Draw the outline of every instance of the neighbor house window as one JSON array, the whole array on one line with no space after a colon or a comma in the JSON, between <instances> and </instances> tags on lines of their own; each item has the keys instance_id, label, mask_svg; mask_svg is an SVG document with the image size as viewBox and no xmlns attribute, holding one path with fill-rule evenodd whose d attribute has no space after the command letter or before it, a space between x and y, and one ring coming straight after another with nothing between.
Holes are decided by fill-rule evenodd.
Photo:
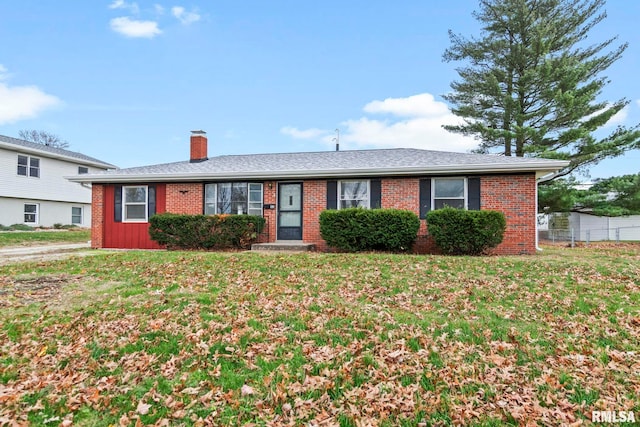
<instances>
[{"instance_id":1,"label":"neighbor house window","mask_svg":"<svg viewBox=\"0 0 640 427\"><path fill-rule=\"evenodd\" d=\"M259 183L233 182L235 183L214 183L205 185L205 214L209 215L214 214L246 214L262 216L263 202L263 185Z\"/></svg>"},{"instance_id":2,"label":"neighbor house window","mask_svg":"<svg viewBox=\"0 0 640 427\"><path fill-rule=\"evenodd\" d=\"M79 166L78 169L78 174L88 174L89 170L88 167Z\"/></svg>"},{"instance_id":3,"label":"neighbor house window","mask_svg":"<svg viewBox=\"0 0 640 427\"><path fill-rule=\"evenodd\" d=\"M18 155L17 174L22 176L39 177L40 175L40 160L41 159L22 155Z\"/></svg>"},{"instance_id":4,"label":"neighbor house window","mask_svg":"<svg viewBox=\"0 0 640 427\"><path fill-rule=\"evenodd\" d=\"M346 180L344 181L340 181L338 186L339 204L339 209L358 207L365 208L370 208L370 201L369 180Z\"/></svg>"},{"instance_id":5,"label":"neighbor house window","mask_svg":"<svg viewBox=\"0 0 640 427\"><path fill-rule=\"evenodd\" d=\"M432 193L433 209L440 209L446 207L451 207L461 209L466 209L467 205L466 201L467 197L466 178L437 178L433 180Z\"/></svg>"},{"instance_id":6,"label":"neighbor house window","mask_svg":"<svg viewBox=\"0 0 640 427\"><path fill-rule=\"evenodd\" d=\"M24 223L29 224L38 224L39 216L39 204L24 204Z\"/></svg>"},{"instance_id":7,"label":"neighbor house window","mask_svg":"<svg viewBox=\"0 0 640 427\"><path fill-rule=\"evenodd\" d=\"M81 207L72 207L71 224L77 225L81 225L83 217L82 212L83 214L83 208Z\"/></svg>"},{"instance_id":8,"label":"neighbor house window","mask_svg":"<svg viewBox=\"0 0 640 427\"><path fill-rule=\"evenodd\" d=\"M18 155L18 159L17 172L18 175L27 176L28 174L28 157L26 156Z\"/></svg>"},{"instance_id":9,"label":"neighbor house window","mask_svg":"<svg viewBox=\"0 0 640 427\"><path fill-rule=\"evenodd\" d=\"M147 222L148 204L148 190L147 186L122 186L123 198L123 213L122 217L125 222Z\"/></svg>"}]
</instances>

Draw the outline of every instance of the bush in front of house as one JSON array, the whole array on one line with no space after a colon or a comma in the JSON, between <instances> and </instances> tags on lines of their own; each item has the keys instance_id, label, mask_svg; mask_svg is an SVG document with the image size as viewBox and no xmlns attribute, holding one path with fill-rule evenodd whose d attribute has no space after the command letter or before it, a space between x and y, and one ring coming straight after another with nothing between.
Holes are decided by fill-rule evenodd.
<instances>
[{"instance_id":1,"label":"bush in front of house","mask_svg":"<svg viewBox=\"0 0 640 427\"><path fill-rule=\"evenodd\" d=\"M16 224L18 223L7 226L5 226L0 224L0 231L31 231L35 230L35 228L31 226L24 224Z\"/></svg>"},{"instance_id":2,"label":"bush in front of house","mask_svg":"<svg viewBox=\"0 0 640 427\"><path fill-rule=\"evenodd\" d=\"M395 209L372 209L350 208L338 210L326 210L320 213L320 232L322 237L328 245L337 249L350 252L377 250L397 252L408 251L416 240L420 222L418 216L411 211Z\"/></svg>"},{"instance_id":3,"label":"bush in front of house","mask_svg":"<svg viewBox=\"0 0 640 427\"><path fill-rule=\"evenodd\" d=\"M495 247L503 241L504 234L506 227L506 220L503 212L488 210L466 210L451 208L445 208L427 212L427 220L428 232L433 238L437 247L445 254L456 255L480 255Z\"/></svg>"},{"instance_id":4,"label":"bush in front of house","mask_svg":"<svg viewBox=\"0 0 640 427\"><path fill-rule=\"evenodd\" d=\"M247 248L255 241L264 228L265 221L263 217L251 215L186 215L167 213L153 215L150 219L149 235L152 239L170 249L214 249L237 248Z\"/></svg>"}]
</instances>

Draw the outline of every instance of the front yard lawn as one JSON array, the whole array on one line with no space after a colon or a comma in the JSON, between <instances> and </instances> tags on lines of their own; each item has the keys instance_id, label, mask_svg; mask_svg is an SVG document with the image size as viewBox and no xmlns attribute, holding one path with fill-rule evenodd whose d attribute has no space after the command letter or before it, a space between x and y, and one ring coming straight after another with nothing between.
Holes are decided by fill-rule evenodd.
<instances>
[{"instance_id":1,"label":"front yard lawn","mask_svg":"<svg viewBox=\"0 0 640 427\"><path fill-rule=\"evenodd\" d=\"M37 264L16 264L0 268L0 425L9 420L34 425L116 426L139 425L293 425L380 426L569 424L591 420L591 410L633 411L637 420L640 416L640 245L626 245L607 248L549 248L541 255L512 257L452 257L370 254L325 254L267 255L254 253L122 252Z\"/></svg>"},{"instance_id":2,"label":"front yard lawn","mask_svg":"<svg viewBox=\"0 0 640 427\"><path fill-rule=\"evenodd\" d=\"M21 246L38 245L56 243L80 243L90 241L90 230L86 229L71 229L69 230L28 231L10 231L0 232L0 247L11 246Z\"/></svg>"}]
</instances>

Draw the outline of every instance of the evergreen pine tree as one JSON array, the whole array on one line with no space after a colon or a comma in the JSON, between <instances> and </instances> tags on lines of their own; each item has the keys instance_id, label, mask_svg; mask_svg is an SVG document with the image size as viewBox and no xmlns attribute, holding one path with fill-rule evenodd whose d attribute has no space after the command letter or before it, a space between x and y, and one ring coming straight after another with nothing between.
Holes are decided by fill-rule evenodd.
<instances>
[{"instance_id":1,"label":"evergreen pine tree","mask_svg":"<svg viewBox=\"0 0 640 427\"><path fill-rule=\"evenodd\" d=\"M602 73L622 56L628 44L614 45L617 37L593 44L588 37L589 31L606 17L603 0L480 0L480 8L473 16L483 25L480 38L466 38L449 31L451 44L444 54L445 61L460 61L467 64L457 69L460 78L451 84L453 91L443 97L451 104L453 113L463 119L463 124L446 126L446 130L476 137L480 141L479 152L501 152L508 156L528 156L570 160L569 166L558 173L556 177L587 168L606 158L618 156L631 149L640 147L640 126L629 128L619 126L608 135L598 139L594 134L630 102L625 98L612 102L600 100L600 94L609 81Z\"/></svg>"}]
</instances>

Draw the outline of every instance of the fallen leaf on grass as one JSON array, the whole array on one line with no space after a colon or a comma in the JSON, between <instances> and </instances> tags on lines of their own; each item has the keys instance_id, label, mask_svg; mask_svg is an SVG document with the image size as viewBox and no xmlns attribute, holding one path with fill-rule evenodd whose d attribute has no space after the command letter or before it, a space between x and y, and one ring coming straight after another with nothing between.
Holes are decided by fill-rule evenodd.
<instances>
[{"instance_id":1,"label":"fallen leaf on grass","mask_svg":"<svg viewBox=\"0 0 640 427\"><path fill-rule=\"evenodd\" d=\"M140 401L137 406L136 412L141 415L145 415L148 414L150 409L152 405L144 403L143 401Z\"/></svg>"}]
</instances>

